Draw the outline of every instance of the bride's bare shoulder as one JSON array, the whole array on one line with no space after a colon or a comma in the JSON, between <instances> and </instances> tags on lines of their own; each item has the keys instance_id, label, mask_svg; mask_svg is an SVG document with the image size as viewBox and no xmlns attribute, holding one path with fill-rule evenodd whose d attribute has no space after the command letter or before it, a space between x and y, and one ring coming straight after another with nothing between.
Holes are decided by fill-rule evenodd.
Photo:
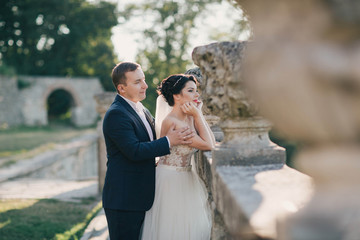
<instances>
[{"instance_id":1,"label":"bride's bare shoulder","mask_svg":"<svg viewBox=\"0 0 360 240\"><path fill-rule=\"evenodd\" d=\"M175 117L174 117L170 115L169 115L163 120L162 125L162 129L168 130L172 124L175 124L175 129L182 128L180 127L185 127L186 125L186 124Z\"/></svg>"}]
</instances>

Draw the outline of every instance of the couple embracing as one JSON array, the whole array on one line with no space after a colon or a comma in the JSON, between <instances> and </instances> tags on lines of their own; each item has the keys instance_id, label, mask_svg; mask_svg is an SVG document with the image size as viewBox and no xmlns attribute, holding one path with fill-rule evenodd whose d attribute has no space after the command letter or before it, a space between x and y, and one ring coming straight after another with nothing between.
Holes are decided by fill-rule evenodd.
<instances>
[{"instance_id":1,"label":"couple embracing","mask_svg":"<svg viewBox=\"0 0 360 240\"><path fill-rule=\"evenodd\" d=\"M207 193L201 181L191 166L191 157L196 150L209 150L215 145L215 139L201 112L202 102L198 99L197 82L194 76L179 74L170 76L162 81L159 90L161 94L157 99L156 122L147 109L140 102L145 99L147 86L144 74L139 64L128 62L123 62L115 66L112 72L112 80L118 94L104 117L103 130L107 151L107 169L103 191L103 205L108 224L110 240L122 239L127 240L206 240L210 239L211 219L207 201ZM154 162L156 157L159 157L158 163Z\"/></svg>"}]
</instances>

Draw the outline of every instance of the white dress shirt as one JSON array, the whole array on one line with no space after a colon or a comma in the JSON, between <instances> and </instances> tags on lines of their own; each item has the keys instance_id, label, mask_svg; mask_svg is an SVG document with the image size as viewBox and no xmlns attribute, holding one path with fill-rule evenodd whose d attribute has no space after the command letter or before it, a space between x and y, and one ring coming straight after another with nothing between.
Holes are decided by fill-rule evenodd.
<instances>
[{"instance_id":1,"label":"white dress shirt","mask_svg":"<svg viewBox=\"0 0 360 240\"><path fill-rule=\"evenodd\" d=\"M126 102L128 102L130 106L134 109L137 114L138 114L145 126L151 141L155 140L154 139L153 133L150 125L146 118L144 111L144 108L141 102L140 101L136 103L124 97L119 94L117 95L121 96Z\"/></svg>"}]
</instances>

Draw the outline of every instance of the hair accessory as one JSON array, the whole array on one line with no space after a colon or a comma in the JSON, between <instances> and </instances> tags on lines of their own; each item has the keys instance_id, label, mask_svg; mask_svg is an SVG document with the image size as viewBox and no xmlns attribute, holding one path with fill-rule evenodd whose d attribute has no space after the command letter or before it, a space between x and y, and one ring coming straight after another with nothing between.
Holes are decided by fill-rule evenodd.
<instances>
[{"instance_id":1,"label":"hair accessory","mask_svg":"<svg viewBox=\"0 0 360 240\"><path fill-rule=\"evenodd\" d=\"M177 85L180 80L182 80L183 77L184 79L183 75L181 78L177 80L173 86L173 88Z\"/></svg>"}]
</instances>

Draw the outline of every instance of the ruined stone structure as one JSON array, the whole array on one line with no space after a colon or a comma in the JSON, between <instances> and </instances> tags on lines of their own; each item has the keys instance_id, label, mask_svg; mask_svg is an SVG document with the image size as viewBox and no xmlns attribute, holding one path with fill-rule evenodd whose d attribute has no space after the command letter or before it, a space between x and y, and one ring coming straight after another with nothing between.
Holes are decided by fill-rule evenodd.
<instances>
[{"instance_id":1,"label":"ruined stone structure","mask_svg":"<svg viewBox=\"0 0 360 240\"><path fill-rule=\"evenodd\" d=\"M48 124L47 107L47 100L51 93L57 90L64 90L70 94L72 99L71 116L72 123L76 126L86 126L94 124L98 117L94 95L104 91L98 79L94 78L76 78L54 77L32 77L28 76L10 77L0 76L0 127L24 125L27 126L44 126ZM18 87L18 81L21 81L24 87L20 89Z\"/></svg>"},{"instance_id":2,"label":"ruined stone structure","mask_svg":"<svg viewBox=\"0 0 360 240\"><path fill-rule=\"evenodd\" d=\"M3 76L0 75L0 127L4 128L10 125L20 125L23 123L23 119L21 113L20 103L19 98L19 91L17 85L17 79Z\"/></svg>"}]
</instances>

